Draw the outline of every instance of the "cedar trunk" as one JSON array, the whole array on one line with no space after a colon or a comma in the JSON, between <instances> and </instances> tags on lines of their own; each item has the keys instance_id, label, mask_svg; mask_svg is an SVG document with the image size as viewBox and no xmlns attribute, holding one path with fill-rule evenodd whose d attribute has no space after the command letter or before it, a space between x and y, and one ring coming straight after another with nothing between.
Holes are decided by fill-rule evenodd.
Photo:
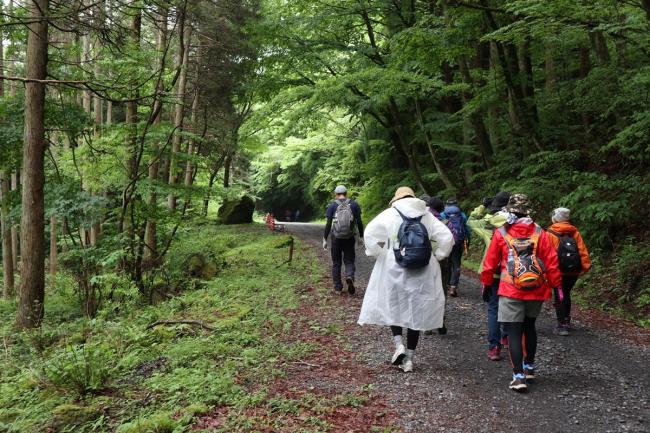
<instances>
[{"instance_id":1,"label":"cedar trunk","mask_svg":"<svg viewBox=\"0 0 650 433\"><path fill-rule=\"evenodd\" d=\"M4 297L8 298L14 293L14 273L12 251L10 222L8 219L8 214L9 208L8 204L9 184L9 174L1 171L0 176L0 195L2 202L0 208L0 223L2 239L3 274Z\"/></svg>"},{"instance_id":2,"label":"cedar trunk","mask_svg":"<svg viewBox=\"0 0 650 433\"><path fill-rule=\"evenodd\" d=\"M45 273L44 260L45 256L44 239L44 186L45 180L44 169L45 133L44 123L45 93L45 84L38 81L25 82L25 110L23 164L22 215L21 221L22 272L20 296L16 319L18 328L32 328L40 326L44 311L44 299ZM47 76L48 48L48 22L46 18L49 10L49 0L33 0L30 7L31 22L28 34L26 64L26 75L28 79L45 80Z\"/></svg>"}]
</instances>

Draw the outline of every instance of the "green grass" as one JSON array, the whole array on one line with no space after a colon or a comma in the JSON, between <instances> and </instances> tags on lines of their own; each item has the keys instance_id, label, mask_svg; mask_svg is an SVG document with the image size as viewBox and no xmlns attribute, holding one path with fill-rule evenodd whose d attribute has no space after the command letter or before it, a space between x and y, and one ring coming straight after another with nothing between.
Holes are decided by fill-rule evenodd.
<instances>
[{"instance_id":1,"label":"green grass","mask_svg":"<svg viewBox=\"0 0 650 433\"><path fill-rule=\"evenodd\" d=\"M152 306L143 304L131 287L121 288L129 302L107 303L96 319L83 318L73 292L73 282L63 274L47 287L45 322L40 330L20 333L13 329L15 303L0 301L2 347L0 351L0 432L36 432L50 430L56 432L180 432L186 430L195 416L217 405L239 406L257 404L266 398L265 386L283 373L280 358L300 359L314 348L306 344L289 344L278 338L290 327L284 312L297 306L301 297L295 287L315 283L322 273L321 267L308 250L299 250L290 269L278 265L285 260L285 249L275 248L287 238L271 234L259 225L226 227L207 224L183 232L170 255L170 266L182 266L182 256L192 252L209 252L223 260L223 267L216 276L169 300ZM147 325L156 320L199 319L215 329L210 331L189 325L157 326L147 331ZM252 383L258 391L250 393Z\"/></svg>"}]
</instances>

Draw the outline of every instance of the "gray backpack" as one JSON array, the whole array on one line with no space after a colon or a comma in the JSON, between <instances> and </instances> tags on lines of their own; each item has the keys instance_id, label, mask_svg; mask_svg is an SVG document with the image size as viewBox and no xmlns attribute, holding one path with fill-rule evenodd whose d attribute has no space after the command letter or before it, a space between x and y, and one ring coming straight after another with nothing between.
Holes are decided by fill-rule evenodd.
<instances>
[{"instance_id":1,"label":"gray backpack","mask_svg":"<svg viewBox=\"0 0 650 433\"><path fill-rule=\"evenodd\" d=\"M339 203L335 215L333 222L333 236L338 239L348 239L354 237L354 216L351 207L351 201L349 198L344 201Z\"/></svg>"}]
</instances>

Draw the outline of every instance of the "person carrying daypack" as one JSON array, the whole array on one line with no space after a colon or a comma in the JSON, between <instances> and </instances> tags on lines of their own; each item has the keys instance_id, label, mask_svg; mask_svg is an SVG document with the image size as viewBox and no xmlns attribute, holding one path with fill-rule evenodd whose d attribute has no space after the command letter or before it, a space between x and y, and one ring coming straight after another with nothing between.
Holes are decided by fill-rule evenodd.
<instances>
[{"instance_id":1,"label":"person carrying daypack","mask_svg":"<svg viewBox=\"0 0 650 433\"><path fill-rule=\"evenodd\" d=\"M561 336L569 336L571 316L571 292L576 283L579 276L589 271L591 264L589 253L580 233L576 227L570 223L570 209L561 207L554 210L551 217L553 223L546 231L551 234L550 240L557 252L560 270L562 274L563 299L560 301L556 296L555 303L556 315L558 323L556 331Z\"/></svg>"},{"instance_id":2,"label":"person carrying daypack","mask_svg":"<svg viewBox=\"0 0 650 433\"><path fill-rule=\"evenodd\" d=\"M535 360L537 345L537 337L535 323L545 300L550 299L552 287L559 299L563 299L562 280L557 255L549 234L536 224L530 216L531 209L528 197L523 194L515 194L510 197L506 210L509 214L507 223L495 231L483 263L483 268L480 277L484 292L491 290L495 273L500 266L501 274L498 292L499 299L498 312L498 321L504 323L508 332L509 352L513 367L513 377L508 388L517 391L526 391L529 382L535 378ZM522 337L525 336L526 356L524 357Z\"/></svg>"},{"instance_id":3,"label":"person carrying daypack","mask_svg":"<svg viewBox=\"0 0 650 433\"><path fill-rule=\"evenodd\" d=\"M447 200L444 210L441 214L442 219L447 220L451 223L451 229L454 239L454 246L450 256L450 266L451 270L449 284L449 295L453 297L457 297L457 287L459 282L461 271L461 265L462 257L465 247L465 241L469 245L471 234L471 230L467 224L468 219L464 212L460 209L457 199L452 197Z\"/></svg>"},{"instance_id":4,"label":"person carrying daypack","mask_svg":"<svg viewBox=\"0 0 650 433\"><path fill-rule=\"evenodd\" d=\"M454 227L449 221L442 218L441 214L444 210L444 201L438 197L427 197L426 202L430 212L440 221L447 226L451 233ZM439 261L440 267L444 294L446 299L447 296L451 271L449 257ZM446 323L443 321L443 326L438 329L438 333L442 335L447 333Z\"/></svg>"},{"instance_id":5,"label":"person carrying daypack","mask_svg":"<svg viewBox=\"0 0 650 433\"><path fill-rule=\"evenodd\" d=\"M507 221L507 217L504 208L508 203L510 196L509 192L502 191L496 194L489 204L484 203L472 212L468 220L468 224L476 236L484 242L485 246L483 258L487 255L487 251L495 230L504 225ZM483 300L487 303L488 349L487 356L490 361L497 361L501 360L501 350L508 347L507 331L498 323L498 310L499 298L497 294L500 280L500 268L498 268L494 274L494 280L490 289L483 292ZM482 270L482 262L479 268L479 274Z\"/></svg>"},{"instance_id":6,"label":"person carrying daypack","mask_svg":"<svg viewBox=\"0 0 650 433\"><path fill-rule=\"evenodd\" d=\"M357 235L363 240L364 229L361 217L361 208L356 202L347 197L347 187L340 185L335 188L335 201L328 206L326 212L326 223L323 241L323 249L328 249L328 237L331 245L332 275L335 293L342 294L343 284L341 275L342 265L345 264L346 285L349 294L354 294L356 290L354 285L355 273L355 248Z\"/></svg>"},{"instance_id":7,"label":"person carrying daypack","mask_svg":"<svg viewBox=\"0 0 650 433\"><path fill-rule=\"evenodd\" d=\"M399 187L388 207L366 226L365 239L366 255L377 258L365 294L358 321L360 325L368 324L391 327L395 349L392 359L393 364L401 367L404 372L411 372L413 368L413 356L419 340L420 331L442 328L445 302L440 274L439 260L446 258L452 249L453 237L448 228L428 211L425 202L417 198L411 188ZM402 341L403 328L406 328L406 348ZM432 241L436 241L436 249L432 251Z\"/></svg>"}]
</instances>

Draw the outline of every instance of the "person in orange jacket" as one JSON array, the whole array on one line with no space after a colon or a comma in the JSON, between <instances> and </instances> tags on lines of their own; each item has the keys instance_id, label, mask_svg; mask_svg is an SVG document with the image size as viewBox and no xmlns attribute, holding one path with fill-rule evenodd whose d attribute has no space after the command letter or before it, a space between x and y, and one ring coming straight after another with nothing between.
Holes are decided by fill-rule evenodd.
<instances>
[{"instance_id":1,"label":"person in orange jacket","mask_svg":"<svg viewBox=\"0 0 650 433\"><path fill-rule=\"evenodd\" d=\"M561 207L554 210L551 216L553 224L546 230L552 235L549 239L558 253L559 266L562 273L563 300L555 299L555 305L558 324L557 333L562 336L568 336L571 318L571 292L576 283L579 276L587 272L591 267L589 252L578 229L570 223L570 209Z\"/></svg>"},{"instance_id":2,"label":"person in orange jacket","mask_svg":"<svg viewBox=\"0 0 650 433\"><path fill-rule=\"evenodd\" d=\"M541 311L543 302L551 298L552 289L562 298L562 277L559 267L557 254L548 234L530 218L531 208L528 197L523 194L513 194L505 209L508 213L508 222L495 231L485 256L480 279L484 290L490 290L494 279L494 273L501 267L501 277L497 294L499 298L498 321L505 324L508 335L510 356L513 367L513 378L508 388L517 391L526 391L528 381L535 379L535 358L537 346L536 319ZM524 359L523 343L523 336L525 336L526 354Z\"/></svg>"}]
</instances>

